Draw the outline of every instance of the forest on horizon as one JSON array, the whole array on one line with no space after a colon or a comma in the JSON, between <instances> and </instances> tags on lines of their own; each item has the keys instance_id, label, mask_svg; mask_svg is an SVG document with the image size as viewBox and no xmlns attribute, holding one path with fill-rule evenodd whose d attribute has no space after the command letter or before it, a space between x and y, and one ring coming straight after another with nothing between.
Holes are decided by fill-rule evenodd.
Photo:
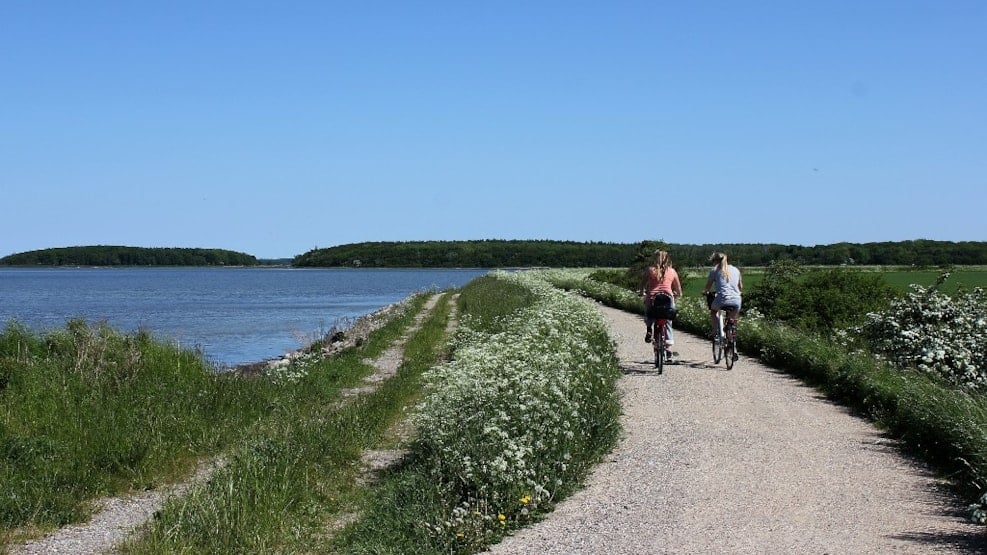
<instances>
[{"instance_id":1,"label":"forest on horizon","mask_svg":"<svg viewBox=\"0 0 987 555\"><path fill-rule=\"evenodd\" d=\"M259 261L253 255L222 249L182 248L154 248L119 246L101 246L90 246L65 247L30 251L11 255L0 258L0 265L15 266L255 266Z\"/></svg>"},{"instance_id":2,"label":"forest on horizon","mask_svg":"<svg viewBox=\"0 0 987 555\"><path fill-rule=\"evenodd\" d=\"M470 240L466 241L406 241L353 243L311 250L292 259L260 260L251 254L221 249L179 248L153 248L118 246L77 246L29 251L0 258L0 265L13 266L232 266L289 265L297 267L366 268L502 268L525 267L628 267L658 247L668 250L677 266L706 266L712 251L726 252L731 262L739 266L766 266L777 260L793 260L806 265L857 265L931 267L987 265L987 241L956 242L923 240L865 243L842 243L812 246L772 244L677 244L654 240L631 243L585 242L545 240Z\"/></svg>"},{"instance_id":3,"label":"forest on horizon","mask_svg":"<svg viewBox=\"0 0 987 555\"><path fill-rule=\"evenodd\" d=\"M889 265L926 267L987 264L987 242L954 242L923 240L856 244L852 243L812 246L769 244L676 244L660 241L643 241L636 243L577 242L541 240L485 240L477 241L366 242L312 250L295 258L291 264L296 267L398 267L415 268L438 267L625 267L660 246L669 251L678 266L706 266L713 251L726 252L732 263L744 266L765 266L776 260L794 260L807 265Z\"/></svg>"}]
</instances>

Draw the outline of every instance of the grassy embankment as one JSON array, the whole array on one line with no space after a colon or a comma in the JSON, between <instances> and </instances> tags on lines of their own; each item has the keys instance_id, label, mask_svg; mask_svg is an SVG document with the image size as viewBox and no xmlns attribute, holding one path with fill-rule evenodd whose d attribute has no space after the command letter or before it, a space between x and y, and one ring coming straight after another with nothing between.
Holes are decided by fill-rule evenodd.
<instances>
[{"instance_id":1,"label":"grassy embankment","mask_svg":"<svg viewBox=\"0 0 987 555\"><path fill-rule=\"evenodd\" d=\"M290 402L276 408L277 416L254 426L228 456L229 463L215 474L208 483L167 504L144 537L126 547L127 553L256 553L321 551L330 529L351 514L366 490L359 484L362 451L392 447L398 439L391 433L393 424L403 418L405 409L418 397L421 373L441 357L451 308L447 293L405 346L404 358L399 372L373 390L341 403L337 373L339 368L362 367L361 375L367 375L366 358L378 356L395 339L392 334L374 335L366 346L346 353L325 366L306 369L291 386Z\"/></svg>"},{"instance_id":2,"label":"grassy embankment","mask_svg":"<svg viewBox=\"0 0 987 555\"><path fill-rule=\"evenodd\" d=\"M0 538L7 542L87 518L87 499L160 486L189 474L199 460L224 452L268 426L275 426L301 405L319 402L317 395L329 396L360 379L369 369L357 357L383 348L400 334L425 300L416 298L356 354L315 363L322 378L318 392L286 379L241 379L219 374L197 354L154 339L147 334L123 335L105 327L72 321L65 329L38 336L16 325L8 325L0 336L0 492ZM290 376L298 369L291 366L285 375Z\"/></svg>"},{"instance_id":3,"label":"grassy embankment","mask_svg":"<svg viewBox=\"0 0 987 555\"><path fill-rule=\"evenodd\" d=\"M554 502L575 489L590 467L616 440L619 411L615 394L616 360L603 323L590 304L562 293L543 283L504 275L477 279L463 289L459 300L460 324L452 345L452 361L434 367L434 362L445 346L445 315L434 315L410 341L399 374L359 404L368 406L336 407L325 395L312 411L295 411L290 420L255 432L213 482L167 507L143 541L129 549L129 553L330 551L344 553L430 553L473 552L550 508ZM402 463L368 484L356 478L358 450L397 446L384 432L397 418L375 423L372 434L362 419L387 407L400 410L418 400L412 423L419 433L411 443L396 442L409 450ZM355 441L337 437L339 433L354 434Z\"/></svg>"},{"instance_id":4,"label":"grassy embankment","mask_svg":"<svg viewBox=\"0 0 987 555\"><path fill-rule=\"evenodd\" d=\"M619 373L604 323L588 302L560 293L543 282L505 275L477 280L461 291L461 324L451 347L445 332L451 309L447 294L407 343L399 373L372 392L341 403L340 389L357 385L372 370L365 361L382 353L409 326L423 299L356 348L326 360L302 361L272 379L217 377L196 355L159 344L145 336L130 337L80 325L52 336L36 337L14 328L3 336L0 362L5 380L0 405L3 491L9 491L2 513L5 540L84 518L87 498L161 484L188 473L199 458L219 454L227 462L207 481L167 504L140 539L124 547L129 553L220 552L471 552L536 517L577 487L590 466L616 441L619 410L614 386ZM362 481L360 457L365 450L398 447L411 449L404 462L374 482ZM409 444L392 432L420 400L412 422L423 433ZM436 366L452 348L452 361Z\"/></svg>"},{"instance_id":5,"label":"grassy embankment","mask_svg":"<svg viewBox=\"0 0 987 555\"><path fill-rule=\"evenodd\" d=\"M744 353L761 359L764 363L791 373L823 391L831 398L855 409L903 441L906 447L934 465L951 480L962 495L972 501L982 494L987 484L987 400L985 396L952 387L923 373L893 369L867 353L850 352L829 338L809 335L762 319L746 318L739 322L739 346ZM611 306L635 313L643 313L642 301L633 291L585 279L589 272L545 271L546 279L558 287L575 291ZM695 334L706 335L709 324L704 301L695 296L679 300L679 315L675 327Z\"/></svg>"}]
</instances>

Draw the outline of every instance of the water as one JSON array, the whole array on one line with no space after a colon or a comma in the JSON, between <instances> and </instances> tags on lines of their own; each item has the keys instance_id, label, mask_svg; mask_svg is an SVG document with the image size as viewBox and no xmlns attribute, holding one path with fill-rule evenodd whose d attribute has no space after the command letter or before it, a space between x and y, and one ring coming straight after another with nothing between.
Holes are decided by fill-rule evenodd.
<instances>
[{"instance_id":1,"label":"water","mask_svg":"<svg viewBox=\"0 0 987 555\"><path fill-rule=\"evenodd\" d=\"M320 337L334 325L369 313L421 290L460 287L488 270L323 269L219 268L0 268L0 326L13 319L39 332L61 327L70 319L81 318L91 322L105 322L117 330L130 333L142 328L160 339L175 342L184 347L201 349L209 360L223 367L270 359L302 347Z\"/></svg>"}]
</instances>

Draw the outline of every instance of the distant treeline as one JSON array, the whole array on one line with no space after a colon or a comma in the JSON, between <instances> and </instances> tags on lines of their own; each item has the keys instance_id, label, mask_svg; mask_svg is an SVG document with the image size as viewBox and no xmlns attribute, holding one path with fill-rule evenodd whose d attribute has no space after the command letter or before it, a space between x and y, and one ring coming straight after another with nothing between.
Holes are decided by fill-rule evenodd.
<instances>
[{"instance_id":1,"label":"distant treeline","mask_svg":"<svg viewBox=\"0 0 987 555\"><path fill-rule=\"evenodd\" d=\"M922 240L857 244L851 243L811 246L768 244L670 244L659 241L644 241L637 243L583 242L542 240L475 240L469 241L364 242L311 250L290 260L294 267L440 268L581 267L629 267L659 246L670 251L676 266L705 266L713 251L727 252L732 263L742 266L765 266L776 260L794 260L806 265L868 265L934 267L954 265L987 265L987 242L953 242ZM221 249L177 248L151 248L116 246L80 246L29 251L0 258L0 265L45 266L250 266L285 263L285 259L258 261L253 255Z\"/></svg>"},{"instance_id":2,"label":"distant treeline","mask_svg":"<svg viewBox=\"0 0 987 555\"><path fill-rule=\"evenodd\" d=\"M806 265L899 265L929 267L955 265L987 265L987 242L951 242L924 240L857 244L847 243L810 247L794 245L766 244L668 244L658 241L644 241L637 243L576 242L540 240L478 240L471 241L365 242L312 250L294 258L293 267L470 267L485 268L508 267L627 267L659 245L668 248L677 266L694 266L707 265L710 254L715 251L727 252L732 263L745 266L765 266L776 260L791 259Z\"/></svg>"},{"instance_id":3,"label":"distant treeline","mask_svg":"<svg viewBox=\"0 0 987 555\"><path fill-rule=\"evenodd\" d=\"M310 251L295 258L292 265L300 267L406 267L415 268L446 267L476 268L548 266L555 267L621 266L634 257L636 245L626 244L537 240L478 240L471 241L379 242L369 242L343 245Z\"/></svg>"},{"instance_id":4,"label":"distant treeline","mask_svg":"<svg viewBox=\"0 0 987 555\"><path fill-rule=\"evenodd\" d=\"M5 265L28 266L40 265L49 266L246 266L254 266L259 263L253 255L221 249L183 248L150 248L119 246L80 246L76 247L55 248L24 252L0 258L0 264Z\"/></svg>"},{"instance_id":5,"label":"distant treeline","mask_svg":"<svg viewBox=\"0 0 987 555\"><path fill-rule=\"evenodd\" d=\"M806 246L769 244L669 245L669 249L675 259L688 265L705 265L713 250L726 252L732 262L748 266L765 266L776 260L794 260L806 265L860 265L933 267L955 265L987 265L987 242L957 242L922 240L909 240L896 242L854 243L839 243L828 245Z\"/></svg>"}]
</instances>

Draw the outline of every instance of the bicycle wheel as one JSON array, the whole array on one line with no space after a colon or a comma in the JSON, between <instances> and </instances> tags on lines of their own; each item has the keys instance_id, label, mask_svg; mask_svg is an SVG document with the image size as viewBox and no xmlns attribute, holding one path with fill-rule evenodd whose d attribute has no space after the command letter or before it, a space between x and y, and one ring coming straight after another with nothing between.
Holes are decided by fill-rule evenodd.
<instances>
[{"instance_id":1,"label":"bicycle wheel","mask_svg":"<svg viewBox=\"0 0 987 555\"><path fill-rule=\"evenodd\" d=\"M732 368L738 357L737 352L737 329L735 320L729 320L725 328L725 350L723 354L726 364L728 370Z\"/></svg>"}]
</instances>

